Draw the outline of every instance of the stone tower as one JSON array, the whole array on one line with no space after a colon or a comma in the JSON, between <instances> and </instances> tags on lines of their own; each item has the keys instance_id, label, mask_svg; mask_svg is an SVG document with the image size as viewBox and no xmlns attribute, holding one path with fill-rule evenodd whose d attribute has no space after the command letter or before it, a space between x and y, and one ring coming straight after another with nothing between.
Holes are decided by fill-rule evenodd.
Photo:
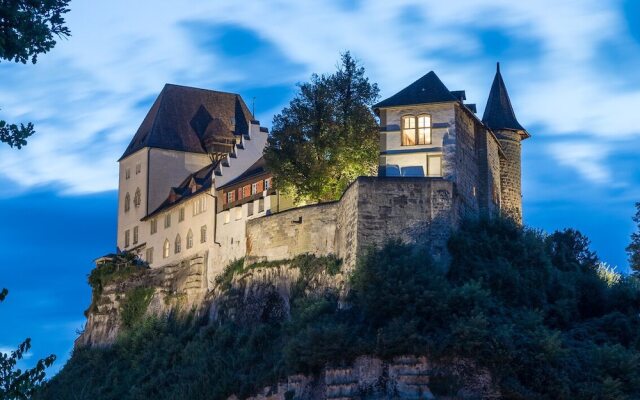
<instances>
[{"instance_id":1,"label":"stone tower","mask_svg":"<svg viewBox=\"0 0 640 400\"><path fill-rule=\"evenodd\" d=\"M530 137L529 133L520 125L515 116L506 87L500 72L500 66L498 62L496 72L482 120L482 122L494 132L505 154L505 158L500 160L501 201L504 214L513 218L518 224L522 222L521 164L521 141Z\"/></svg>"}]
</instances>

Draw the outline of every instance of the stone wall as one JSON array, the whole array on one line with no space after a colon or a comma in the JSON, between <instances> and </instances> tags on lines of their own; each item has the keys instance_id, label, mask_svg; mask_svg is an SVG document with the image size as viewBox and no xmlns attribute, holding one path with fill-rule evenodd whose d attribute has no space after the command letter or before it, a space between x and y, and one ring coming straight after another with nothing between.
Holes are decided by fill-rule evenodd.
<instances>
[{"instance_id":1,"label":"stone wall","mask_svg":"<svg viewBox=\"0 0 640 400\"><path fill-rule=\"evenodd\" d=\"M470 111L463 109L462 105L456 105L456 139L455 148L456 192L460 199L460 206L458 211L464 214L477 215L479 210L478 207L478 191L480 184L478 165L478 154L480 149L476 137L477 132L476 128L477 120L470 115Z\"/></svg>"},{"instance_id":2,"label":"stone wall","mask_svg":"<svg viewBox=\"0 0 640 400\"><path fill-rule=\"evenodd\" d=\"M355 266L357 255L370 246L379 246L393 238L406 242L427 246L436 258L446 255L446 241L451 231L459 221L452 183L441 178L373 177L359 177L346 191L338 202L309 206L282 212L247 222L247 262L283 260L292 258L300 254L308 253L320 256L334 254L341 258L348 270Z\"/></svg>"},{"instance_id":3,"label":"stone wall","mask_svg":"<svg viewBox=\"0 0 640 400\"><path fill-rule=\"evenodd\" d=\"M497 137L505 154L505 158L501 160L500 165L501 175L501 191L502 209L504 214L511 217L517 222L522 222L522 207L521 184L521 138L518 132L503 130L495 132Z\"/></svg>"}]
</instances>

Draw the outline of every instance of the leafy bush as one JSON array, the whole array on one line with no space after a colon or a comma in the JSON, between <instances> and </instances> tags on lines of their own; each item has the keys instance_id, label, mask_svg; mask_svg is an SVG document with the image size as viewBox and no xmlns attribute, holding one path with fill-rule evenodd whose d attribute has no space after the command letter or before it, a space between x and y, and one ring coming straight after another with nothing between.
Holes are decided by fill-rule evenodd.
<instances>
[{"instance_id":1,"label":"leafy bush","mask_svg":"<svg viewBox=\"0 0 640 400\"><path fill-rule=\"evenodd\" d=\"M306 296L303 290L293 294L290 319L261 321L251 324L239 324L231 320L206 323L148 320L141 323L109 349L77 349L63 370L51 380L39 398L162 399L198 399L225 398L233 393L243 397L296 372L315 373L327 364L342 365L365 353L387 359L402 354L425 355L441 369L434 381L434 391L452 395L469 382L467 373L447 376L447 367L455 360L471 360L475 370L486 369L505 399L640 399L640 287L636 277L620 276L618 280L604 276L596 255L588 250L588 240L576 230L566 230L549 235L499 221L468 221L449 241L450 265L437 265L423 250L395 242L364 254L351 277L349 297L340 301L336 295ZM319 271L318 264L333 265L327 260L297 259L301 271Z\"/></svg>"},{"instance_id":2,"label":"leafy bush","mask_svg":"<svg viewBox=\"0 0 640 400\"><path fill-rule=\"evenodd\" d=\"M130 329L140 321L144 315L154 292L154 288L140 287L136 287L125 294L125 299L121 305L120 313L123 325L126 329Z\"/></svg>"}]
</instances>

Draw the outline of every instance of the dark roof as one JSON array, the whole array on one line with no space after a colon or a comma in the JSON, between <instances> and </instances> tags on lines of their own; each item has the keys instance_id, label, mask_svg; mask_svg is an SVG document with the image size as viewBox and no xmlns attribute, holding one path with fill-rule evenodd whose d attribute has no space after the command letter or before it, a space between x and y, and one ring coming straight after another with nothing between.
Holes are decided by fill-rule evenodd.
<instances>
[{"instance_id":1,"label":"dark roof","mask_svg":"<svg viewBox=\"0 0 640 400\"><path fill-rule=\"evenodd\" d=\"M144 119L120 160L145 147L151 147L188 152L201 153L207 153L203 140L211 131L210 122L217 120L213 129L216 133L220 133L222 128L228 127L228 131L223 134L225 141L229 135L243 135L248 133L252 118L251 114L241 97L237 94L166 84Z\"/></svg>"},{"instance_id":2,"label":"dark roof","mask_svg":"<svg viewBox=\"0 0 640 400\"><path fill-rule=\"evenodd\" d=\"M216 189L221 189L229 187L246 180L248 180L253 177L269 172L264 157L261 157L243 173L234 179L219 187Z\"/></svg>"},{"instance_id":3,"label":"dark roof","mask_svg":"<svg viewBox=\"0 0 640 400\"><path fill-rule=\"evenodd\" d=\"M504 82L501 75L499 63L498 63L495 77L491 89L483 117L482 122L492 130L498 130L502 129L526 131L517 120Z\"/></svg>"},{"instance_id":4,"label":"dark roof","mask_svg":"<svg viewBox=\"0 0 640 400\"><path fill-rule=\"evenodd\" d=\"M450 102L459 101L458 97L450 92L433 71L431 71L396 94L380 102L373 106L374 109L387 107L431 103ZM460 97L462 91L457 91L456 94Z\"/></svg>"},{"instance_id":5,"label":"dark roof","mask_svg":"<svg viewBox=\"0 0 640 400\"><path fill-rule=\"evenodd\" d=\"M212 187L215 164L209 164L209 165L196 172L191 174L177 187L172 187L168 196L163 203L152 212L143 218L144 221L186 200L204 192Z\"/></svg>"}]
</instances>

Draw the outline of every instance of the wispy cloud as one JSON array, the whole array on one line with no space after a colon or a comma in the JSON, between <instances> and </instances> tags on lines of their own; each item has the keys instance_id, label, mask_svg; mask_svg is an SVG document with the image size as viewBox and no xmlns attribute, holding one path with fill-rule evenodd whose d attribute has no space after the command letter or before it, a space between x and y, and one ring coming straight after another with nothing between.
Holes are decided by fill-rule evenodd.
<instances>
[{"instance_id":1,"label":"wispy cloud","mask_svg":"<svg viewBox=\"0 0 640 400\"><path fill-rule=\"evenodd\" d=\"M452 89L466 88L469 98L482 108L493 73L493 63L498 56L507 64L503 70L520 120L526 126L540 126L546 134L569 135L582 151L595 138L603 142L640 135L635 120L635 109L640 102L640 83L602 61L603 49L623 48L627 66L640 62L640 51L629 30L622 8L615 3L592 0L517 2L501 0L443 2L418 0L350 2L312 2L292 0L200 2L193 0L181 3L115 0L107 4L75 2L69 19L73 37L61 43L36 66L0 64L4 79L0 84L2 116L13 121L30 120L37 124L38 133L22 151L0 148L0 170L4 177L26 188L54 184L69 193L97 192L117 187L116 161L147 111L141 104L148 104L166 82L240 91L270 87L280 88L291 86L314 71L332 71L340 51L349 49L366 64L372 78L380 84L384 95L389 95L433 68ZM581 153L568 155L552 145L548 150L560 164L576 169L587 179L604 185L612 169L589 166L594 160ZM274 96L261 116L267 125L282 96Z\"/></svg>"}]
</instances>

